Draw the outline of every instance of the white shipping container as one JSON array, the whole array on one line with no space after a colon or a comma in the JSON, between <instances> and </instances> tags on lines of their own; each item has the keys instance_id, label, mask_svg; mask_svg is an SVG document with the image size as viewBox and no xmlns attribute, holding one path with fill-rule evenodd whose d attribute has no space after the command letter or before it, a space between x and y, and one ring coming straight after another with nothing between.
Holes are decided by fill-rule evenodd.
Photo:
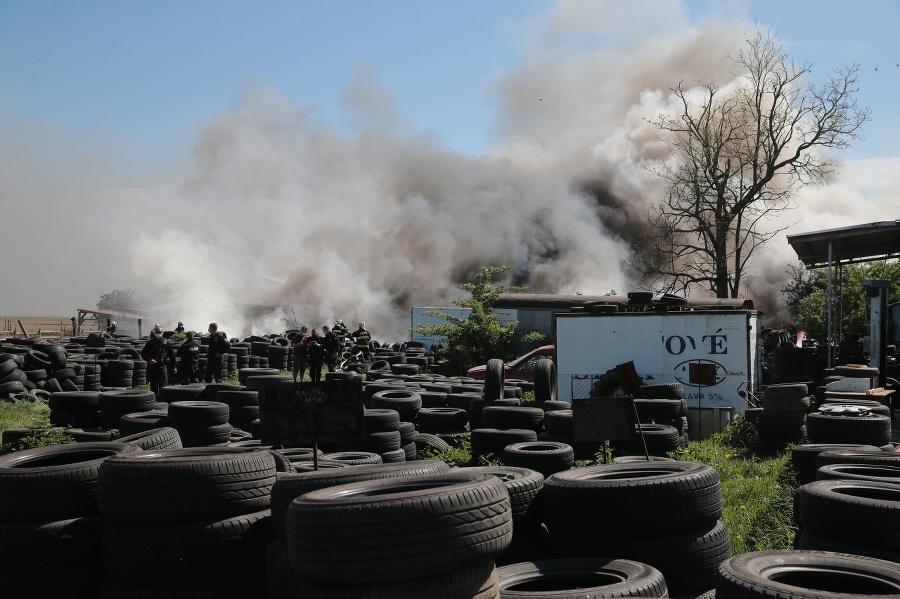
<instances>
[{"instance_id":1,"label":"white shipping container","mask_svg":"<svg viewBox=\"0 0 900 599\"><path fill-rule=\"evenodd\" d=\"M756 393L761 383L761 350L758 346L758 313L746 310L722 311L648 312L628 312L605 315L595 314L561 313L556 315L558 391L559 399L565 401L589 397L594 383L617 365L633 361L637 372L645 384L682 382L689 409L696 409L745 408L748 402L739 395L741 391ZM715 371L715 383L701 386L689 378L690 364L713 364Z\"/></svg>"}]
</instances>

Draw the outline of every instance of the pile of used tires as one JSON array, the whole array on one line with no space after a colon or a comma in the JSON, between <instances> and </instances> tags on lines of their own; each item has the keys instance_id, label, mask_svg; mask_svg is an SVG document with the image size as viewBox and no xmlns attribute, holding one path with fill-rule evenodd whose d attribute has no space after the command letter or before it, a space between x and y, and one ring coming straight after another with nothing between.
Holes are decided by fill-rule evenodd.
<instances>
[{"instance_id":1,"label":"pile of used tires","mask_svg":"<svg viewBox=\"0 0 900 599\"><path fill-rule=\"evenodd\" d=\"M601 449L575 445L571 410L555 396L553 362L540 362L535 382L504 380L502 363L491 362L485 382L428 373L409 358L429 359L413 348L391 348L357 373L328 373L326 380L351 378L361 386L366 436L352 442L288 448L263 445L264 397L292 379L269 367L241 367L237 385L205 384L165 386L159 396L137 389L61 390L48 393L54 421L78 443L19 451L0 457L0 582L12 597L209 597L230 594L274 599L304 597L492 598L497 597L790 597L785 588L813 588L798 596L857 596L862 592L900 596L899 569L882 559L900 558L896 465L875 445L820 444L794 453L807 478L823 478L801 488L797 496L798 550L732 555L728 532L722 521L722 493L717 472L706 465L669 460L632 461L626 456L643 455L645 446L628 442L614 448L622 462L573 469L576 453ZM635 400L649 453L660 455L688 441L683 392L675 385L647 385ZM467 437L476 456L489 457L498 465L458 464L419 458L424 447L445 450ZM799 407L806 396L786 390L765 409ZM871 522L855 531L852 521L859 508ZM834 455L875 461L848 466ZM5 444L29 431L4 431ZM524 392L534 391L536 402L522 405Z\"/></svg>"}]
</instances>

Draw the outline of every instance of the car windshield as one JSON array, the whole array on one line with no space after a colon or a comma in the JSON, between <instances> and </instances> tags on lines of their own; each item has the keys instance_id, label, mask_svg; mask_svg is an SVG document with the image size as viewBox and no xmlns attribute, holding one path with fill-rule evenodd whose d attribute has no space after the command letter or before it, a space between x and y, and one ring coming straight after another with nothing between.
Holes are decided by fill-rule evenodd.
<instances>
[{"instance_id":1,"label":"car windshield","mask_svg":"<svg viewBox=\"0 0 900 599\"><path fill-rule=\"evenodd\" d=\"M509 363L510 368L530 369L534 368L536 361L543 359L553 358L552 354L543 353L542 348L539 348L524 355Z\"/></svg>"}]
</instances>

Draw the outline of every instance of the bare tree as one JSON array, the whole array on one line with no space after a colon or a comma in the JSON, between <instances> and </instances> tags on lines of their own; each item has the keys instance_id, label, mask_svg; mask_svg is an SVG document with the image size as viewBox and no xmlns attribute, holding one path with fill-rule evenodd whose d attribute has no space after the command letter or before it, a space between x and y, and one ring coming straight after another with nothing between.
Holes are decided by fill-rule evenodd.
<instances>
[{"instance_id":1,"label":"bare tree","mask_svg":"<svg viewBox=\"0 0 900 599\"><path fill-rule=\"evenodd\" d=\"M793 207L791 198L802 185L824 185L840 163L821 151L847 149L869 117L869 110L856 105L858 65L834 70L819 87L806 81L812 65L792 63L770 33L757 32L733 61L738 70L737 79L726 86L701 82L690 88L681 82L671 90L679 102L678 116L661 114L649 122L663 131L671 153L667 161L656 165L652 170L666 179L668 185L665 199L653 207L648 217L656 236L636 252L632 265L640 271L648 288L686 293L693 288L706 289L720 298L737 297L753 254L787 226L781 214Z\"/></svg>"}]
</instances>

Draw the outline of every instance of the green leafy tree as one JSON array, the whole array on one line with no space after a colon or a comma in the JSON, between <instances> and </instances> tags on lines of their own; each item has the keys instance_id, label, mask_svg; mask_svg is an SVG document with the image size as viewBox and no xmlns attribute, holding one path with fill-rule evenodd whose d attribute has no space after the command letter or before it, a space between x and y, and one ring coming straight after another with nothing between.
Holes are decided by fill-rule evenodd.
<instances>
[{"instance_id":1,"label":"green leafy tree","mask_svg":"<svg viewBox=\"0 0 900 599\"><path fill-rule=\"evenodd\" d=\"M890 280L889 303L900 301L900 261L845 265L834 274L832 284L836 300L832 317L841 321L840 334L853 333L868 335L870 302L862 286L862 280ZM827 269L808 270L803 267L790 266L789 270L790 280L782 289L786 305L797 327L819 341L824 341L827 337Z\"/></svg>"},{"instance_id":2,"label":"green leafy tree","mask_svg":"<svg viewBox=\"0 0 900 599\"><path fill-rule=\"evenodd\" d=\"M525 291L523 287L491 282L496 275L509 271L511 266L482 267L474 276L474 282L456 284L457 288L470 292L470 298L454 299L452 304L472 310L466 318L461 318L438 311L428 311L426 315L442 319L445 324L418 325L415 330L418 334L446 338L446 345L435 352L438 358L446 359L451 372L462 373L472 366L485 363L489 359L499 358L508 361L516 356L521 344L540 341L545 336L536 332L521 335L516 332L517 321L502 325L493 309L501 293Z\"/></svg>"},{"instance_id":3,"label":"green leafy tree","mask_svg":"<svg viewBox=\"0 0 900 599\"><path fill-rule=\"evenodd\" d=\"M97 308L100 309L112 310L120 308L132 308L137 307L138 303L135 297L135 291L131 289L116 289L110 292L101 294L100 300L97 303Z\"/></svg>"}]
</instances>

